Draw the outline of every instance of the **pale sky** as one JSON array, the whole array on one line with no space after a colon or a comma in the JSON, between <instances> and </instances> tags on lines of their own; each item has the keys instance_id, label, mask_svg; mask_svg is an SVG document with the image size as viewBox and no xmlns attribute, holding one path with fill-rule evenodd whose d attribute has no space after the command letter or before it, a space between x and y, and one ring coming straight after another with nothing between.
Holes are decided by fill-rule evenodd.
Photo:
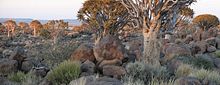
<instances>
[{"instance_id":1,"label":"pale sky","mask_svg":"<svg viewBox=\"0 0 220 85\"><path fill-rule=\"evenodd\" d=\"M23 18L42 19L76 19L76 16L77 12L82 5L82 4L84 0L0 0L0 18ZM196 15L206 13L210 13L216 15L220 18L220 0L198 0L198 2L193 5L192 8L195 10L196 14Z\"/></svg>"}]
</instances>

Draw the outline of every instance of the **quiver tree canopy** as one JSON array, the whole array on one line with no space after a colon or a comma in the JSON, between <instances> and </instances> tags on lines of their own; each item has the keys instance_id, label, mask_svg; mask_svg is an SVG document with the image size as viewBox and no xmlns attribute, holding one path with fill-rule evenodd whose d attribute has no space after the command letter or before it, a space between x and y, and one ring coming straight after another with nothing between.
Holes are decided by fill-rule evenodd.
<instances>
[{"instance_id":1,"label":"quiver tree canopy","mask_svg":"<svg viewBox=\"0 0 220 85\"><path fill-rule=\"evenodd\" d=\"M116 35L118 31L122 29L127 23L129 19L127 11L125 7L121 4L119 0L87 0L83 5L83 7L78 11L78 15L77 16L79 20L84 21L84 22L89 24L90 28L92 28L97 31L98 36L104 36L108 34L115 35Z\"/></svg>"},{"instance_id":2,"label":"quiver tree canopy","mask_svg":"<svg viewBox=\"0 0 220 85\"><path fill-rule=\"evenodd\" d=\"M219 25L219 21L218 17L214 16L216 15L206 14L202 14L204 15L199 15L193 19L193 24L197 25L199 27L203 30L207 30L212 27L218 26Z\"/></svg>"}]
</instances>

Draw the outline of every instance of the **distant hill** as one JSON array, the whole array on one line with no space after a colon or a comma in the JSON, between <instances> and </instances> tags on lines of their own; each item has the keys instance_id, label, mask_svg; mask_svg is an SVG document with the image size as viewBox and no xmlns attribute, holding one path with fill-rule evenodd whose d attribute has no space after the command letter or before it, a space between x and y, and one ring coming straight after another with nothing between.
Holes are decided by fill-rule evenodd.
<instances>
[{"instance_id":1,"label":"distant hill","mask_svg":"<svg viewBox=\"0 0 220 85\"><path fill-rule=\"evenodd\" d=\"M14 18L12 19L16 21L16 23L23 22L29 23L34 19L24 18ZM69 22L69 25L80 25L80 21L79 21L75 19L62 19L66 22ZM2 23L10 19L8 18L0 18L0 23ZM48 22L50 20L38 20L43 24L44 24Z\"/></svg>"}]
</instances>

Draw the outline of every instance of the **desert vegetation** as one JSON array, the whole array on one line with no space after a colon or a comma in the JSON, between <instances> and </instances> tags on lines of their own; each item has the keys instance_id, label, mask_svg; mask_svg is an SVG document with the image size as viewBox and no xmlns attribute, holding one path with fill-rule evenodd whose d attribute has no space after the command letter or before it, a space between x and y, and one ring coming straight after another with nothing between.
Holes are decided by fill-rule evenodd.
<instances>
[{"instance_id":1,"label":"desert vegetation","mask_svg":"<svg viewBox=\"0 0 220 85\"><path fill-rule=\"evenodd\" d=\"M38 20L34 20L28 23L26 22L17 22L12 20L8 20L3 23L0 23L0 85L220 85L220 36L219 19L216 15L210 14L203 14L196 16L194 10L189 6L197 1L194 0L86 0L78 11L77 18L82 23L78 26L73 26L63 20L50 20L44 23Z\"/></svg>"}]
</instances>

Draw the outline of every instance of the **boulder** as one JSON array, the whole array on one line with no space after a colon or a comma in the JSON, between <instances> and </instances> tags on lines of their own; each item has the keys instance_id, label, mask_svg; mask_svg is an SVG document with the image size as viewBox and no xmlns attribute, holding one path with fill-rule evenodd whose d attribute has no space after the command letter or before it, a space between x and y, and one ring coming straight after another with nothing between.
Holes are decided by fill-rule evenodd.
<instances>
[{"instance_id":1,"label":"boulder","mask_svg":"<svg viewBox=\"0 0 220 85\"><path fill-rule=\"evenodd\" d=\"M125 68L120 66L107 65L103 67L103 75L106 76L110 76L115 78L119 78L124 75L126 74L126 72Z\"/></svg>"},{"instance_id":2,"label":"boulder","mask_svg":"<svg viewBox=\"0 0 220 85\"><path fill-rule=\"evenodd\" d=\"M190 42L191 48L196 47L197 47L197 49L201 50L197 52L197 53L201 54L206 52L207 51L208 43L207 43L204 41L199 41L195 42L191 42L191 44Z\"/></svg>"},{"instance_id":3,"label":"boulder","mask_svg":"<svg viewBox=\"0 0 220 85\"><path fill-rule=\"evenodd\" d=\"M175 43L168 43L170 44L166 44L163 48L163 51L165 55L164 59L165 57L165 61L168 61L177 56L191 56L191 52L190 48L186 47L188 46L173 44Z\"/></svg>"},{"instance_id":4,"label":"boulder","mask_svg":"<svg viewBox=\"0 0 220 85\"><path fill-rule=\"evenodd\" d=\"M95 64L92 62L88 60L86 61L85 62L81 64L81 73L82 71L81 76L86 76L93 75L94 74L96 70L95 69Z\"/></svg>"},{"instance_id":5,"label":"boulder","mask_svg":"<svg viewBox=\"0 0 220 85\"><path fill-rule=\"evenodd\" d=\"M26 60L22 62L21 70L25 72L29 72L34 66L34 64L33 60L29 59L26 59Z\"/></svg>"},{"instance_id":6,"label":"boulder","mask_svg":"<svg viewBox=\"0 0 220 85\"><path fill-rule=\"evenodd\" d=\"M178 78L175 83L177 85L202 85L199 79L192 77L180 77L182 78Z\"/></svg>"},{"instance_id":7,"label":"boulder","mask_svg":"<svg viewBox=\"0 0 220 85\"><path fill-rule=\"evenodd\" d=\"M3 59L1 60L0 61L0 75L6 75L17 71L18 62L15 60Z\"/></svg>"},{"instance_id":8,"label":"boulder","mask_svg":"<svg viewBox=\"0 0 220 85\"><path fill-rule=\"evenodd\" d=\"M87 44L86 43L82 44L73 52L71 56L71 60L78 60L82 62L86 62L84 61L89 60L93 62L94 60L95 62L95 57L93 53L93 46L91 44Z\"/></svg>"},{"instance_id":9,"label":"boulder","mask_svg":"<svg viewBox=\"0 0 220 85\"><path fill-rule=\"evenodd\" d=\"M88 83L90 84L85 84L88 85L123 85L123 83L119 80L114 78L104 77L99 77L101 78L97 78L95 81Z\"/></svg>"},{"instance_id":10,"label":"boulder","mask_svg":"<svg viewBox=\"0 0 220 85\"><path fill-rule=\"evenodd\" d=\"M217 50L216 47L212 46L208 46L207 51L208 52L215 52Z\"/></svg>"},{"instance_id":11,"label":"boulder","mask_svg":"<svg viewBox=\"0 0 220 85\"><path fill-rule=\"evenodd\" d=\"M95 47L93 48L95 57L99 65L99 67L101 67L105 65L111 65L122 64L122 60L126 57L127 57L126 51L124 46L122 44L118 38L118 37L111 35L106 35L106 36L102 38L95 43Z\"/></svg>"}]
</instances>

